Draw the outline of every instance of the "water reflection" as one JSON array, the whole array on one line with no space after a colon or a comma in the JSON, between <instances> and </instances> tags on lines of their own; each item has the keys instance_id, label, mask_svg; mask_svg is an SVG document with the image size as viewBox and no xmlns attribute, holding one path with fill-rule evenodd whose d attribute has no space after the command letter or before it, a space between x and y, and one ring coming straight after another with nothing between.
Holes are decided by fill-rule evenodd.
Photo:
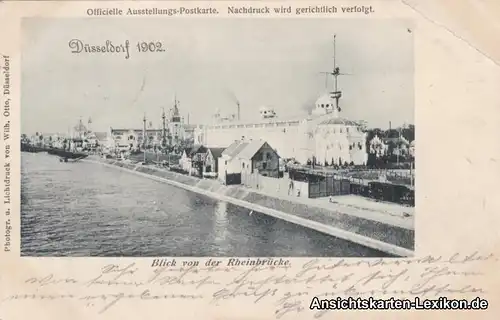
<instances>
[{"instance_id":1,"label":"water reflection","mask_svg":"<svg viewBox=\"0 0 500 320\"><path fill-rule=\"evenodd\" d=\"M228 203L223 201L216 202L214 213L214 221L213 226L214 240L215 244L220 248L221 251L225 250L223 248L227 247L229 238L228 227L229 222L228 217Z\"/></svg>"}]
</instances>

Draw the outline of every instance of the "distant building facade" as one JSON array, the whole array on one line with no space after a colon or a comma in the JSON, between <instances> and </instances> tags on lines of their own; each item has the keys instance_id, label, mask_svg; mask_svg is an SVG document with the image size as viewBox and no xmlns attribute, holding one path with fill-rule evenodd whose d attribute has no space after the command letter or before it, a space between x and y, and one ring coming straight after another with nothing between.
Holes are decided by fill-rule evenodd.
<instances>
[{"instance_id":1,"label":"distant building facade","mask_svg":"<svg viewBox=\"0 0 500 320\"><path fill-rule=\"evenodd\" d=\"M162 116L160 128L146 128L146 131L142 128L110 128L110 135L114 140L119 148L123 148L127 146L133 148L142 147L145 139L146 146L149 148L162 147L164 143L168 146L178 147L189 137L189 133L192 135L194 128L185 124L183 119L180 115L178 105L178 101L176 100L173 108L172 108L170 116L167 117L164 112ZM144 130L146 134L144 138Z\"/></svg>"},{"instance_id":2,"label":"distant building facade","mask_svg":"<svg viewBox=\"0 0 500 320\"><path fill-rule=\"evenodd\" d=\"M151 147L160 146L162 137L162 129L149 129L145 130L137 129L120 129L110 128L110 135L115 143L115 146L119 149L136 149L143 146L145 141L147 147ZM144 138L144 131L147 134ZM143 139L146 138L146 141Z\"/></svg>"}]
</instances>

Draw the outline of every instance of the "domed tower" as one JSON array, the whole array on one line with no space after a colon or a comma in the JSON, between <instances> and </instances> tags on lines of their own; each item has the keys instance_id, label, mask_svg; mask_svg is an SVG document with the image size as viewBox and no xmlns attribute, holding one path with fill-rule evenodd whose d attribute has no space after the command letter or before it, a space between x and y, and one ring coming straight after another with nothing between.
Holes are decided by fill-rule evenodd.
<instances>
[{"instance_id":1,"label":"domed tower","mask_svg":"<svg viewBox=\"0 0 500 320\"><path fill-rule=\"evenodd\" d=\"M185 136L184 125L181 116L180 117L179 104L180 104L175 95L174 100L174 105L172 109L171 116L169 123L169 132L171 136L170 139L172 141L168 144L176 146L180 144L182 140L184 140Z\"/></svg>"},{"instance_id":2,"label":"domed tower","mask_svg":"<svg viewBox=\"0 0 500 320\"><path fill-rule=\"evenodd\" d=\"M219 122L221 117L221 113L219 108L217 108L214 113L213 115L213 119L215 123Z\"/></svg>"},{"instance_id":3,"label":"domed tower","mask_svg":"<svg viewBox=\"0 0 500 320\"><path fill-rule=\"evenodd\" d=\"M259 110L260 114L263 119L269 119L276 118L276 112L272 108L265 106L261 106Z\"/></svg>"}]
</instances>

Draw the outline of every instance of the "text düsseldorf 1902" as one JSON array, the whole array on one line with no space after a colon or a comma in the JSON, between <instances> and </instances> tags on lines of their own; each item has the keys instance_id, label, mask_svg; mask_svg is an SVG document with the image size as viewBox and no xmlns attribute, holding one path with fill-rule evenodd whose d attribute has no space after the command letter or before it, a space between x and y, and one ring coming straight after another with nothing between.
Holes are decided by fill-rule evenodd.
<instances>
[{"instance_id":1,"label":"text d\u00fcsseldorf 1902","mask_svg":"<svg viewBox=\"0 0 500 320\"><path fill-rule=\"evenodd\" d=\"M471 300L461 299L449 299L445 297L441 297L437 299L421 299L417 297L412 300L406 299L399 299L391 298L387 299L363 298L354 298L350 297L344 298L339 297L332 299L321 299L314 297L311 302L310 307L311 310L412 310L486 310L488 307L488 301L477 297Z\"/></svg>"}]
</instances>

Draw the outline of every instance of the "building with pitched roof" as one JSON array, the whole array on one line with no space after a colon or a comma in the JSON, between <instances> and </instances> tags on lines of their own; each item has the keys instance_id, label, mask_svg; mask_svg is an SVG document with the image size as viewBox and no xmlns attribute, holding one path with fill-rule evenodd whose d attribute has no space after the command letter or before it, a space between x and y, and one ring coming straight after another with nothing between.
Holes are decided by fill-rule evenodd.
<instances>
[{"instance_id":1,"label":"building with pitched roof","mask_svg":"<svg viewBox=\"0 0 500 320\"><path fill-rule=\"evenodd\" d=\"M190 173L202 173L203 166L205 158L207 152L207 148L201 145L194 145L194 146L186 148L183 151L179 163L182 169ZM201 172L195 172L199 170Z\"/></svg>"},{"instance_id":2,"label":"building with pitched roof","mask_svg":"<svg viewBox=\"0 0 500 320\"><path fill-rule=\"evenodd\" d=\"M205 156L204 165L204 170L203 168L204 173L218 173L218 160L222 155L223 151L227 148L206 148L208 149Z\"/></svg>"},{"instance_id":3,"label":"building with pitched roof","mask_svg":"<svg viewBox=\"0 0 500 320\"><path fill-rule=\"evenodd\" d=\"M259 181L258 177L261 176L275 178L279 178L279 156L275 150L266 142L262 140L253 140L237 155L242 168L241 175L241 183L247 185L253 185L253 181Z\"/></svg>"},{"instance_id":4,"label":"building with pitched roof","mask_svg":"<svg viewBox=\"0 0 500 320\"><path fill-rule=\"evenodd\" d=\"M248 143L247 141L241 140L237 140L232 143L221 153L221 157L218 158L218 179L223 182L227 184L228 180L228 175L240 175L241 180L241 164L236 156L241 152Z\"/></svg>"},{"instance_id":5,"label":"building with pitched roof","mask_svg":"<svg viewBox=\"0 0 500 320\"><path fill-rule=\"evenodd\" d=\"M246 177L256 174L277 178L279 175L279 156L276 151L264 140L259 139L257 140L239 140L235 141L221 153L221 156L218 161L218 176L221 181L227 184L227 179L228 175L240 175L240 182L244 182Z\"/></svg>"}]
</instances>

